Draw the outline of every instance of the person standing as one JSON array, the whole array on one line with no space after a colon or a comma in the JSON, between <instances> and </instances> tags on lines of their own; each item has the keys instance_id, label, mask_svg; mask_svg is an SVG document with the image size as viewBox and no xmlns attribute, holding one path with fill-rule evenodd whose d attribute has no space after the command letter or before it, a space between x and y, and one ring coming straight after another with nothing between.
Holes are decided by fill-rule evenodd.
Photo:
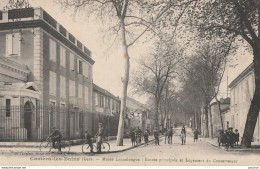
<instances>
[{"instance_id":1,"label":"person standing","mask_svg":"<svg viewBox=\"0 0 260 169\"><path fill-rule=\"evenodd\" d=\"M145 144L147 144L149 140L149 133L146 131L145 130L144 137Z\"/></svg>"},{"instance_id":2,"label":"person standing","mask_svg":"<svg viewBox=\"0 0 260 169\"><path fill-rule=\"evenodd\" d=\"M194 143L196 141L197 143L199 133L197 128L194 132Z\"/></svg>"},{"instance_id":3,"label":"person standing","mask_svg":"<svg viewBox=\"0 0 260 169\"><path fill-rule=\"evenodd\" d=\"M172 142L173 130L171 126L170 129L168 131L168 144L172 144Z\"/></svg>"},{"instance_id":4,"label":"person standing","mask_svg":"<svg viewBox=\"0 0 260 169\"><path fill-rule=\"evenodd\" d=\"M101 146L104 133L104 131L103 124L101 123L99 123L99 128L97 134L96 133L97 139L97 153L101 153Z\"/></svg>"},{"instance_id":5,"label":"person standing","mask_svg":"<svg viewBox=\"0 0 260 169\"><path fill-rule=\"evenodd\" d=\"M168 131L169 130L165 129L164 130L165 143L166 145L166 141L168 138Z\"/></svg>"},{"instance_id":6,"label":"person standing","mask_svg":"<svg viewBox=\"0 0 260 169\"><path fill-rule=\"evenodd\" d=\"M155 145L159 145L159 133L156 127L153 131L155 140Z\"/></svg>"},{"instance_id":7,"label":"person standing","mask_svg":"<svg viewBox=\"0 0 260 169\"><path fill-rule=\"evenodd\" d=\"M182 145L186 143L186 132L185 125L183 125L183 127L181 131L181 135Z\"/></svg>"},{"instance_id":8,"label":"person standing","mask_svg":"<svg viewBox=\"0 0 260 169\"><path fill-rule=\"evenodd\" d=\"M136 141L137 145L141 144L142 131L141 130L139 127L139 125L136 130Z\"/></svg>"},{"instance_id":9,"label":"person standing","mask_svg":"<svg viewBox=\"0 0 260 169\"><path fill-rule=\"evenodd\" d=\"M136 138L136 136L134 130L132 130L130 134L131 142L132 142L132 146L135 146Z\"/></svg>"},{"instance_id":10,"label":"person standing","mask_svg":"<svg viewBox=\"0 0 260 169\"><path fill-rule=\"evenodd\" d=\"M235 142L238 147L239 137L240 137L239 133L237 129L235 129L235 134L234 132L235 136Z\"/></svg>"}]
</instances>

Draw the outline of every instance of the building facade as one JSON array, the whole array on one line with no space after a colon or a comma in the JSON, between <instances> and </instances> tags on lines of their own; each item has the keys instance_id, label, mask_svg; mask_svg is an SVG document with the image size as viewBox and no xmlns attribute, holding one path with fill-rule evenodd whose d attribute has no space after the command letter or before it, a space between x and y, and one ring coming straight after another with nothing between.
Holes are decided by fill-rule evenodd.
<instances>
[{"instance_id":1,"label":"building facade","mask_svg":"<svg viewBox=\"0 0 260 169\"><path fill-rule=\"evenodd\" d=\"M143 104L133 99L134 98L127 97L126 104L127 111L126 111L125 130L125 135L129 135L129 134L131 130L135 130L138 127L143 131L148 128L151 132L153 128L153 120L151 119L152 115L152 112Z\"/></svg>"},{"instance_id":2,"label":"building facade","mask_svg":"<svg viewBox=\"0 0 260 169\"><path fill-rule=\"evenodd\" d=\"M45 11L41 8L25 8L23 9L16 9L0 12L0 76L1 80L0 87L0 105L6 106L1 111L1 124L0 135L11 140L38 140L46 138L52 127L56 127L60 129L65 138L78 138L82 136L84 130L89 127L82 121L88 121L88 114L92 112L92 66L95 62L91 57L91 53L87 48ZM16 111L12 110L12 106L21 106ZM19 124L12 122L18 119Z\"/></svg>"},{"instance_id":3,"label":"building facade","mask_svg":"<svg viewBox=\"0 0 260 169\"><path fill-rule=\"evenodd\" d=\"M231 82L229 86L231 95L230 116L230 121L229 125L235 129L238 129L242 138L243 134L247 117L248 112L254 92L255 88L255 78L253 68L253 63L252 63L237 77ZM259 115L257 121L256 126L254 131L253 140L251 141L255 141L259 142L260 140L260 128Z\"/></svg>"},{"instance_id":4,"label":"building facade","mask_svg":"<svg viewBox=\"0 0 260 169\"><path fill-rule=\"evenodd\" d=\"M93 84L93 98L92 96L93 104L93 112L91 118L92 123L91 126L92 130L91 130L93 134L96 134L98 130L98 123L103 123L105 136L116 136L117 134L120 110L120 104L121 102L119 98L112 94L108 91L102 88L95 84Z\"/></svg>"},{"instance_id":5,"label":"building facade","mask_svg":"<svg viewBox=\"0 0 260 169\"><path fill-rule=\"evenodd\" d=\"M218 130L221 129L222 129L221 118L222 116L221 116L222 111L227 109L228 107L229 109L230 103L230 98L224 98L226 99L222 99L218 100L220 101L220 106L221 112L220 112L218 103L216 102L211 103L210 107L212 116L213 135L214 138L218 136ZM209 131L211 131L211 122L209 119ZM224 125L223 117L222 119L223 127ZM209 132L210 138L211 136L211 132Z\"/></svg>"}]
</instances>

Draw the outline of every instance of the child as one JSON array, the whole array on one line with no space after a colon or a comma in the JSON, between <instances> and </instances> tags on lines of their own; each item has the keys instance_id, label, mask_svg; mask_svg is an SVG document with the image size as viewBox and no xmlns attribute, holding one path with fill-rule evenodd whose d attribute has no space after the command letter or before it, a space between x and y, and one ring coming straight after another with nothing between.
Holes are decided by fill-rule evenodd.
<instances>
[{"instance_id":1,"label":"child","mask_svg":"<svg viewBox=\"0 0 260 169\"><path fill-rule=\"evenodd\" d=\"M84 143L89 144L90 150L90 154L93 155L93 143L91 138L93 137L87 132L89 131L85 131L85 134L86 142Z\"/></svg>"}]
</instances>

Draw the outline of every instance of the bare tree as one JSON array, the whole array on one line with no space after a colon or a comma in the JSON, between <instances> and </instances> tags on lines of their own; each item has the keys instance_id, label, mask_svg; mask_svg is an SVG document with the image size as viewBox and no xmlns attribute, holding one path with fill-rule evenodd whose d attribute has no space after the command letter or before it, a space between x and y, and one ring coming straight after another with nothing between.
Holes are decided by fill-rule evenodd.
<instances>
[{"instance_id":1,"label":"bare tree","mask_svg":"<svg viewBox=\"0 0 260 169\"><path fill-rule=\"evenodd\" d=\"M253 57L255 80L255 89L254 94L247 116L242 142L241 141L242 147L250 147L259 113L260 107L259 101L260 99L260 33L260 0L228 0L230 1L222 0L199 0L196 4L197 8L194 8L189 12L191 20L189 20L189 24L193 25L198 27L205 36L210 36L214 35L221 38L224 38L228 36L235 36L240 38L246 42L251 48L249 49L253 52Z\"/></svg>"},{"instance_id":2,"label":"bare tree","mask_svg":"<svg viewBox=\"0 0 260 169\"><path fill-rule=\"evenodd\" d=\"M154 96L155 100L155 114L154 118L155 122L155 125L158 125L159 106L162 98L162 94L164 89L166 85L174 75L176 71L177 65L182 59L182 50L177 50L176 46L170 45L166 45L162 43L158 43L155 52L150 54L149 59L148 57L144 58L141 59L140 63L140 67L138 71L134 74L133 80L133 84L135 88L135 92L142 94L146 94Z\"/></svg>"},{"instance_id":3,"label":"bare tree","mask_svg":"<svg viewBox=\"0 0 260 169\"><path fill-rule=\"evenodd\" d=\"M121 106L119 124L117 138L117 145L123 146L124 123L124 119L126 110L126 106L127 90L128 86L130 65L129 48L131 46L137 41L148 31L155 31L152 29L156 29L155 23L161 23L164 21L159 19L163 16L167 16L167 11L171 9L174 13L175 18L179 18L183 14L181 6L186 6L190 4L189 0L182 1L176 0L168 1L146 0L138 1L140 0L59 0L59 2L65 9L72 8L74 9L75 15L79 10L90 15L94 16L99 19L104 23L108 24L116 38L118 37L118 33L120 33L119 37L122 44L123 53L123 57L125 61L124 73L124 77L122 79L123 87L121 101ZM174 11L174 9L177 8L178 10Z\"/></svg>"}]
</instances>

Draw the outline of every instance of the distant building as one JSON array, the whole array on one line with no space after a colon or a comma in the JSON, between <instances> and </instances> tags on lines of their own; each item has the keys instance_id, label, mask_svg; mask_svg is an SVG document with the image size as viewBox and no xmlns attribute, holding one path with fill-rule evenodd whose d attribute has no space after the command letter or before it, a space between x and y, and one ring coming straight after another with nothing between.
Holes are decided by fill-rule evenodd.
<instances>
[{"instance_id":1,"label":"distant building","mask_svg":"<svg viewBox=\"0 0 260 169\"><path fill-rule=\"evenodd\" d=\"M242 138L243 134L247 117L247 116L255 88L255 78L253 68L253 63L252 63L237 77L231 82L229 86L231 95L230 116L230 121L229 125L235 129L238 129ZM253 137L253 141L260 141L260 126L259 115L258 117Z\"/></svg>"},{"instance_id":2,"label":"distant building","mask_svg":"<svg viewBox=\"0 0 260 169\"><path fill-rule=\"evenodd\" d=\"M220 116L221 118L221 113L220 114L219 106L217 102L214 102L210 104L211 112L212 116L213 132L213 137L217 137L218 135L218 130L222 128L221 120ZM226 99L222 99L218 100L220 101L220 106L221 112L224 110L228 108L229 108L230 104L230 98L224 98ZM209 134L211 138L211 124L209 119ZM222 120L223 124L224 124L223 118ZM209 117L210 119L210 116Z\"/></svg>"},{"instance_id":3,"label":"distant building","mask_svg":"<svg viewBox=\"0 0 260 169\"><path fill-rule=\"evenodd\" d=\"M152 112L143 104L129 97L127 97L126 104L127 109L126 116L126 120L125 125L126 123L125 129L126 131L124 132L128 133L130 130L135 129L139 126L139 128L143 131L148 128L151 132L153 128Z\"/></svg>"},{"instance_id":4,"label":"distant building","mask_svg":"<svg viewBox=\"0 0 260 169\"><path fill-rule=\"evenodd\" d=\"M224 130L228 130L228 129L230 126L231 117L230 116L230 107L226 107L228 108L222 109L221 116L222 114L223 126Z\"/></svg>"},{"instance_id":5,"label":"distant building","mask_svg":"<svg viewBox=\"0 0 260 169\"><path fill-rule=\"evenodd\" d=\"M117 134L118 125L120 110L120 103L121 103L120 99L112 94L108 91L100 87L95 84L93 84L93 99L92 97L93 103L93 111L91 119L91 123L92 132L93 134L97 132L98 128L98 122L102 122L105 128L105 135L110 136L116 136Z\"/></svg>"},{"instance_id":6,"label":"distant building","mask_svg":"<svg viewBox=\"0 0 260 169\"><path fill-rule=\"evenodd\" d=\"M86 115L92 111L92 66L95 62L91 57L91 52L79 41L42 8L25 8L5 11L0 11L0 105L5 106L0 109L0 138L4 138L8 140L39 140L47 137L52 127L55 126L61 130L64 138L80 138L87 127L83 121L87 121ZM20 109L12 109L14 106L20 106Z\"/></svg>"}]
</instances>

